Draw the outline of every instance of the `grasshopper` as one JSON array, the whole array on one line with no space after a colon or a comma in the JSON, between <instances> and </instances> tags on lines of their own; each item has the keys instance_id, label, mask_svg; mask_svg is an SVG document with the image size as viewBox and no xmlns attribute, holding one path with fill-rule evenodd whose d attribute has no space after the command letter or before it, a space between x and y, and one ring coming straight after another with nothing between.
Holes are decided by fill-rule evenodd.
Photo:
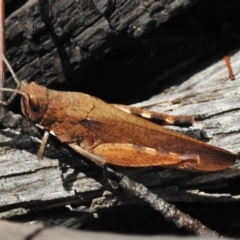
<instances>
[{"instance_id":1,"label":"grasshopper","mask_svg":"<svg viewBox=\"0 0 240 240\"><path fill-rule=\"evenodd\" d=\"M4 88L0 90L14 92L21 95L21 109L24 115L31 121L42 126L46 131L54 133L61 142L66 143L77 152L85 156L99 165L110 164L129 167L143 167L154 166L173 167L183 169L201 171L217 171L226 169L235 163L236 155L228 151L205 143L146 120L152 117L160 119L163 123L173 125L179 123L188 124L192 124L194 120L191 116L172 116L165 114L158 113L138 108L132 108L128 106L107 103L98 98L79 92L68 92L51 90L34 82L19 82L12 70L11 71L18 86L18 90ZM9 69L11 68L3 55L3 58ZM6 105L6 101L1 104Z\"/></svg>"}]
</instances>

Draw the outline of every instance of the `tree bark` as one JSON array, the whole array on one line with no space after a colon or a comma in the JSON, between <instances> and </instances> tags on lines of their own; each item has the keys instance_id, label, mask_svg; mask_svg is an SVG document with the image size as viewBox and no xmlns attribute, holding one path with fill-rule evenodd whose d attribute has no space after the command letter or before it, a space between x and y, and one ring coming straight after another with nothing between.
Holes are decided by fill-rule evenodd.
<instances>
[{"instance_id":1,"label":"tree bark","mask_svg":"<svg viewBox=\"0 0 240 240\"><path fill-rule=\"evenodd\" d=\"M239 98L240 86L239 71L240 55L234 40L230 40L231 44L225 48L225 40L221 40L224 20L211 23L216 31L212 35L206 16L200 14L208 12L209 3L203 1L131 1L69 1L29 1L17 10L10 13L6 22L7 57L19 78L34 81L44 85L52 85L56 89L85 91L111 101L122 102L138 102L137 106L146 107L155 111L191 115L197 120L193 127L181 129L176 127L174 129L235 153L240 149ZM119 209L128 209L134 206L145 206L141 200L117 190L113 190L103 175L103 171L79 156L74 155L53 138L54 144L48 146L44 159L40 161L36 158L37 145L35 137L41 137L35 126L19 115L7 112L2 118L2 125L16 129L1 129L0 184L1 188L0 203L0 218L12 219L24 222L40 221L47 225L50 219L53 225L58 225L60 219L62 224L74 216L77 222L85 221L91 229L104 229L100 222L93 220L96 213L111 217L116 216L126 221L127 213L119 217ZM160 168L132 169L114 168L132 179L145 185L152 191L166 200L181 205L186 210L198 202L206 207L224 203L219 208L223 218L227 211L224 206L231 204L238 204L238 189L232 187L239 174L237 162L233 167L225 171L214 173L199 173ZM228 72L223 59L225 52L231 53L231 61L235 77L234 81L229 80ZM13 87L15 82L8 76L6 86ZM223 220L212 215L211 220L225 224ZM216 7L228 5L229 9L230 4L219 1ZM221 225L216 223L213 227L221 233ZM64 214L48 211L61 208ZM200 21L193 13L206 17ZM144 102L139 100L154 95L155 96ZM115 96L121 86L123 94ZM201 219L209 218L209 211ZM225 16L227 7L220 13ZM235 31L233 20L230 25ZM232 230L229 222L227 231ZM107 226L112 222L103 221ZM217 8L215 17L219 19ZM141 213L145 212L147 217L148 208ZM40 216L42 211L46 216Z\"/></svg>"}]
</instances>

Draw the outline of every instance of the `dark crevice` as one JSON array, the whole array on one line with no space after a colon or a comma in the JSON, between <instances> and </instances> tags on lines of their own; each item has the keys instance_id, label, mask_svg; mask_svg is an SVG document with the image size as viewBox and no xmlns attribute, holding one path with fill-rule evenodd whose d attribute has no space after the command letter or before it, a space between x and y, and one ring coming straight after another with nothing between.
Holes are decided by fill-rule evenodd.
<instances>
[{"instance_id":1,"label":"dark crevice","mask_svg":"<svg viewBox=\"0 0 240 240\"><path fill-rule=\"evenodd\" d=\"M12 0L5 0L5 11L6 17L7 17L17 10L26 3L29 1L27 0L16 0L18 1Z\"/></svg>"},{"instance_id":2,"label":"dark crevice","mask_svg":"<svg viewBox=\"0 0 240 240\"><path fill-rule=\"evenodd\" d=\"M24 238L26 239L24 240L31 240L36 238L34 237L36 237L43 231L44 231L45 228L43 227L41 228L36 230L32 233Z\"/></svg>"}]
</instances>

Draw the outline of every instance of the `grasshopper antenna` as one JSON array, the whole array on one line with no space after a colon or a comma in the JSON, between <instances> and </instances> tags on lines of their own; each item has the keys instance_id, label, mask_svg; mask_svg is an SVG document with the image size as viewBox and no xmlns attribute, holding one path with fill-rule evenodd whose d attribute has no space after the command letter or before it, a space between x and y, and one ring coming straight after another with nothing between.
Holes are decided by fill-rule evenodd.
<instances>
[{"instance_id":1,"label":"grasshopper antenna","mask_svg":"<svg viewBox=\"0 0 240 240\"><path fill-rule=\"evenodd\" d=\"M27 94L16 89L4 88L0 88L0 91L14 92L13 93L10 98L6 101L4 101L0 100L0 105L2 105L6 106L10 104L14 98L15 98L16 94L20 94L23 97L27 98ZM5 57L3 53L1 53L2 58L4 62L8 68L11 73L13 78L17 85L17 89L18 88L23 85L19 80L13 70L8 61Z\"/></svg>"},{"instance_id":2,"label":"grasshopper antenna","mask_svg":"<svg viewBox=\"0 0 240 240\"><path fill-rule=\"evenodd\" d=\"M7 59L5 58L4 54L1 53L2 59L3 57L4 62L12 75L12 76L14 79L14 80L19 88L20 85L21 87L22 85L22 84L19 79L18 79L11 66Z\"/></svg>"}]
</instances>

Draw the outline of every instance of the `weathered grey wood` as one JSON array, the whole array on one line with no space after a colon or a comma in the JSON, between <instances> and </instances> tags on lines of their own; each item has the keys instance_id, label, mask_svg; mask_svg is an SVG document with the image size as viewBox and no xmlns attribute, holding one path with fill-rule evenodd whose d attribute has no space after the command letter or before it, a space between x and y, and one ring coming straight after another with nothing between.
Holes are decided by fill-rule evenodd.
<instances>
[{"instance_id":1,"label":"weathered grey wood","mask_svg":"<svg viewBox=\"0 0 240 240\"><path fill-rule=\"evenodd\" d=\"M118 205L136 203L136 199L122 195L114 195L110 192L105 192L106 184L102 186L103 178L98 183L95 173L91 171L86 173L86 167L80 164L75 170L71 165L65 165L59 169L67 156L60 153L51 147L46 153L48 157L41 161L36 160L30 137L25 135L21 135L16 131L7 129L1 131L2 156L0 158L1 188L1 216L7 218L29 212L29 208L43 209L69 205L76 203L80 205L92 201L91 209L107 208ZM169 90L171 94L167 91L149 100L137 105L144 106L151 106L155 110L169 110L173 113L190 114L198 118L194 126L184 130L189 134L211 137L210 143L235 152L239 149L239 121L235 121L238 114L236 101L239 91L239 78L238 71L235 67L239 64L238 52L232 58L236 75L236 81L229 80L222 60L187 80L181 85L173 87ZM223 172L217 173L203 174L157 168L151 169L130 170L124 171L128 176L147 185L150 189L154 186L154 191L168 201L176 201L191 202L195 201L208 202L235 202L239 199L238 195L233 196L229 193L218 194L218 189L232 179L240 175L237 163L233 168ZM168 189L160 189L170 183L172 187ZM208 189L215 190L216 194L212 193L208 194ZM181 187L187 187L188 190L181 190ZM198 183L199 187L190 188ZM159 191L155 186L159 185ZM31 201L37 201L34 205ZM202 86L202 91L198 84ZM180 112L180 108L185 109ZM205 187L200 186L205 183ZM27 150L18 150L20 148ZM224 124L224 128L220 127Z\"/></svg>"},{"instance_id":2,"label":"weathered grey wood","mask_svg":"<svg viewBox=\"0 0 240 240\"><path fill-rule=\"evenodd\" d=\"M209 143L222 147L238 154L239 150L240 135L239 131L240 127L239 120L240 116L238 104L240 99L239 95L240 91L239 73L240 53L236 52L231 58L233 70L236 76L236 81L231 81L228 77L227 69L223 60L221 60L204 70L195 74L181 85L173 87L161 94L154 97L148 101L135 105L142 107L151 106L150 109L156 111L166 111L170 113L192 115L197 119L196 125L191 128L195 130L205 130L205 137L210 139Z\"/></svg>"},{"instance_id":3,"label":"weathered grey wood","mask_svg":"<svg viewBox=\"0 0 240 240\"><path fill-rule=\"evenodd\" d=\"M157 74L149 78L156 78L151 87L146 89L153 89L164 80L181 78L182 83L167 89L162 93L138 105L148 107L152 110L194 115L197 119L195 125L188 129L175 129L205 140L209 140L210 144L216 145L237 153L239 149L239 81L239 52L232 56L231 60L236 77L235 81L229 81L225 63L221 60L205 71L196 73L195 69L188 69L188 65L203 56L206 50L200 39L194 49L194 55L189 57L188 52L181 53L185 56L179 59L170 50L163 54L159 49L159 45L163 45L161 51L166 46L159 40L163 38L166 45L171 39L165 39L167 30L162 28L159 39L154 39L158 34L151 35L151 26L153 30L177 11L181 11L187 5L198 1L167 1L160 6L160 1L115 1L118 9L111 12L111 3L108 12L98 1L69 1L69 6L63 1L40 1L41 10L38 6L38 1L28 1L22 8L11 14L7 20L7 56L20 79L24 78L38 81L42 84L49 84L57 82L70 81L71 86L72 77L78 72L79 80L84 82L84 74L89 71L94 72L95 63L99 62L116 48L129 45L130 49L141 41L146 48L138 47L136 52L147 49L148 53L143 67L134 57L126 64L135 70L137 84L140 76L148 70L148 75L159 66ZM37 161L35 154L37 150L29 136L20 134L17 130L1 130L0 175L0 216L7 219L14 217L67 205L70 207L77 203L79 208L73 208L72 213L83 208L90 211L89 215L94 216L93 212L117 206L141 205L142 202L121 192L112 190L99 169L94 170L88 167L78 159L49 146L46 156L41 162ZM229 181L239 176L239 168L237 164L231 169L223 172L206 174L186 172L169 169L153 168L147 169L121 170L129 177L144 184L167 201L184 202L230 203L238 202L239 194L232 195L226 191ZM30 128L26 120L22 120L18 115L10 125L23 129L27 132ZM199 35L184 44L194 43ZM12 87L13 83L10 77L6 85ZM175 74L182 69L187 69L184 74ZM37 135L33 126L31 137ZM9 122L10 117L5 119L5 127ZM151 60L150 55L160 56ZM110 70L114 65L107 65ZM180 51L182 47L180 41L179 46ZM224 193L218 193L224 188ZM136 64L130 65L131 61ZM171 38L176 36L170 34ZM117 67L112 70L116 71Z\"/></svg>"},{"instance_id":4,"label":"weathered grey wood","mask_svg":"<svg viewBox=\"0 0 240 240\"><path fill-rule=\"evenodd\" d=\"M120 240L126 238L132 240L142 240L146 238L145 236L135 235L129 235L105 233L94 232L80 231L66 229L58 227L56 228L50 228L46 229L40 224L35 224L28 226L22 224L12 223L4 221L0 221L0 231L1 239L10 240L26 240L29 236L33 240L57 239L62 240L69 239L73 240L84 239L92 239L96 238L100 240L109 240L113 239ZM148 239L154 240L161 239L168 239L174 240L179 238L165 235L160 238L157 236L148 236ZM188 237L189 240L197 239L197 237ZM200 238L203 239L216 239L214 238Z\"/></svg>"},{"instance_id":5,"label":"weathered grey wood","mask_svg":"<svg viewBox=\"0 0 240 240\"><path fill-rule=\"evenodd\" d=\"M62 163L58 160L61 153L55 151L50 153L50 158L45 158L41 161L38 161L34 153L29 153L28 150L35 151L31 147L31 141L29 136L19 135L18 131L10 130L1 130L1 142L2 148L0 161L0 165L1 184L3 187L1 191L1 206L9 210L21 207L24 203L25 208L32 206L31 201L35 201L44 202L44 209L49 201L49 207L58 205L59 206L76 202L80 203L93 198L92 207L95 209L115 205L117 200L121 204L129 204L134 200L130 197L128 200L123 196L116 197L104 194L104 189L100 183L93 179L95 174L91 171L88 178L85 173L81 173L81 167L85 171L87 167L79 165L78 168L79 173L74 173L74 169L68 165L64 166L62 170L59 168ZM193 135L197 132L199 138L203 130L205 136L211 136L210 143L237 153L240 146L239 137L239 121L235 121L238 115L237 108L237 95L239 91L240 80L236 74L236 81L232 81L227 78L227 72L223 73L220 77L213 77L209 80L208 75L212 68L220 69L218 73L226 68L221 61L193 77L187 80L181 85L171 88L171 95L167 91L146 102L137 105L154 105L153 110L159 110L159 108L170 109L172 113L190 114L198 117L195 126L185 129L188 133ZM239 176L239 166L237 165L231 169L224 172L217 173L203 174L157 168L151 169L128 170L124 173L137 181L143 182L149 187L158 185L160 189L155 191L167 200L174 201L181 201L226 202L237 201L238 197L227 194L204 194L204 191L199 194L196 188L191 190L191 185L201 184L208 183L208 188L217 188L222 186L216 182L222 181L227 183L229 179ZM161 190L161 188L170 183L180 189ZM201 99L205 94L211 98L198 103L196 99ZM234 61L233 66L238 65L238 58L239 52L233 57ZM225 94L219 94L225 88L229 91ZM204 86L204 92L202 92L197 84ZM59 159L64 162L64 158L70 158L63 155ZM3 212L2 216L9 217L8 212ZM14 146L18 148L20 147L27 150L18 150L13 148ZM186 187L191 191L181 190L181 187ZM220 123L225 124L222 132ZM53 150L52 146L47 152L47 157L49 151ZM223 118L227 118L228 122L224 122ZM204 114L199 114L199 111L204 112ZM88 192L83 198L83 193ZM56 202L57 203L53 204L49 200ZM189 86L193 86L189 91ZM182 89L188 89L183 92ZM72 175L71 179L67 178ZM218 100L218 104L214 103ZM181 108L185 110L180 111ZM87 198L88 193L90 197Z\"/></svg>"},{"instance_id":6,"label":"weathered grey wood","mask_svg":"<svg viewBox=\"0 0 240 240\"><path fill-rule=\"evenodd\" d=\"M3 208L11 210L16 209L26 204L32 205L30 201L38 201L42 202L55 200L55 203L51 203L52 206L62 206L62 203L56 203L61 199L65 202L63 205L79 201L80 194L90 190L93 192L99 190L102 186L97 182L87 177L85 173L76 172L66 164L65 166L61 159L65 158L67 161L68 156L62 154L51 149L47 150L46 154L50 156L50 158L46 157L43 160L39 161L34 153L29 152L29 150L34 152L37 149L33 149L30 137L26 135L22 135L18 132L10 129L1 130L1 158L0 162L1 168L0 172L1 192L0 201L1 208ZM1 213L1 217L6 217L5 212ZM82 164L82 171L84 171L85 166ZM23 148L23 150L13 149L15 148ZM43 208L48 207L45 203ZM94 173L89 173L90 175L94 175ZM14 203L15 207L11 207Z\"/></svg>"}]
</instances>

